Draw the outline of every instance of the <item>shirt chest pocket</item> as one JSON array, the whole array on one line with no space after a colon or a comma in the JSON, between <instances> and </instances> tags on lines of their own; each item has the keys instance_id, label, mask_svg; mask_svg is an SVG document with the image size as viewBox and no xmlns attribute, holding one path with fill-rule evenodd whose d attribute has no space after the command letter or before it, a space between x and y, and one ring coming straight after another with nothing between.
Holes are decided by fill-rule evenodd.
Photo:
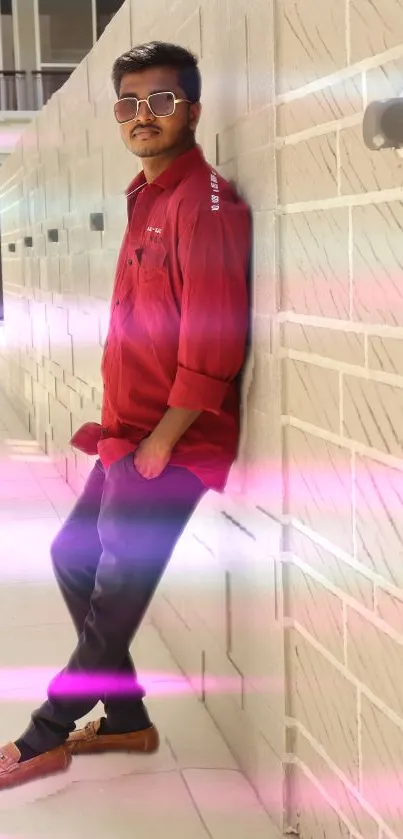
<instances>
[{"instance_id":1,"label":"shirt chest pocket","mask_svg":"<svg viewBox=\"0 0 403 839\"><path fill-rule=\"evenodd\" d=\"M135 320L144 340L151 337L152 343L156 343L166 331L165 327L169 282L169 264L167 250L158 243L157 247L145 246L138 256L139 262L138 279L134 301L134 308Z\"/></svg>"},{"instance_id":2,"label":"shirt chest pocket","mask_svg":"<svg viewBox=\"0 0 403 839\"><path fill-rule=\"evenodd\" d=\"M168 255L166 249L161 244L157 247L152 247L147 245L141 252L139 270L139 287L147 286L152 287L164 289L168 274Z\"/></svg>"}]
</instances>

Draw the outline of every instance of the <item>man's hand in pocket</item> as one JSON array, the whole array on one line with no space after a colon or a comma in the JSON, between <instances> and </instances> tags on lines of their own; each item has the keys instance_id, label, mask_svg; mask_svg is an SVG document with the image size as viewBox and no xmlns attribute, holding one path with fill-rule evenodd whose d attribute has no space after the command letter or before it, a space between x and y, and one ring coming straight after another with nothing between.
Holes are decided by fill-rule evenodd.
<instances>
[{"instance_id":1,"label":"man's hand in pocket","mask_svg":"<svg viewBox=\"0 0 403 839\"><path fill-rule=\"evenodd\" d=\"M134 463L137 470L142 477L146 479L153 479L158 477L164 470L168 464L171 456L171 447L162 439L151 434L140 443L134 454Z\"/></svg>"}]
</instances>

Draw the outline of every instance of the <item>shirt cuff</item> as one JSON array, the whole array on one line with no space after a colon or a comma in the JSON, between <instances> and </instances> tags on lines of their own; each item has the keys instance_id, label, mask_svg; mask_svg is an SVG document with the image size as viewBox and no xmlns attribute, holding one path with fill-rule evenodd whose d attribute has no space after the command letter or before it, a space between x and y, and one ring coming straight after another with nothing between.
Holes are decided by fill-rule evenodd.
<instances>
[{"instance_id":1,"label":"shirt cuff","mask_svg":"<svg viewBox=\"0 0 403 839\"><path fill-rule=\"evenodd\" d=\"M221 407L228 388L228 383L203 374L191 371L183 367L178 367L177 374L169 396L168 407L184 408L193 411L207 411L216 414L220 413Z\"/></svg>"}]
</instances>

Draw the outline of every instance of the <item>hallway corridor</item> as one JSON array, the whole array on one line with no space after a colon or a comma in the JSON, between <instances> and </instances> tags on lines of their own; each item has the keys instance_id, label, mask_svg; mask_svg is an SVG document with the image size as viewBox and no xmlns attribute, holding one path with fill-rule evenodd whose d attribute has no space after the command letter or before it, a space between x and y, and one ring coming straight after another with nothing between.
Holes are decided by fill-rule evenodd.
<instances>
[{"instance_id":1,"label":"hallway corridor","mask_svg":"<svg viewBox=\"0 0 403 839\"><path fill-rule=\"evenodd\" d=\"M146 622L136 643L134 653L142 681L148 690L151 715L160 729L162 744L157 756L107 755L76 758L68 773L0 794L0 839L83 839L90 834L98 839L165 839L167 835L180 839L274 839L272 825L250 786L238 768L208 713L195 697L152 625ZM49 543L73 504L74 495L27 432L4 397L0 397L0 744L16 738L25 727L32 709L43 699L49 679L65 662L76 641L66 610L53 581L49 558Z\"/></svg>"}]
</instances>

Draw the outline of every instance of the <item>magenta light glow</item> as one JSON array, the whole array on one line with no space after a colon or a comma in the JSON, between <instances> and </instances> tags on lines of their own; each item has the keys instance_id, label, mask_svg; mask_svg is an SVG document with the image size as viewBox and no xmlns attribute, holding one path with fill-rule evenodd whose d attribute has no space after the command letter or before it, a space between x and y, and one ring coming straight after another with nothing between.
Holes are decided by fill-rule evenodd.
<instances>
[{"instance_id":1,"label":"magenta light glow","mask_svg":"<svg viewBox=\"0 0 403 839\"><path fill-rule=\"evenodd\" d=\"M41 700L49 684L55 677L55 670L50 668L2 668L0 672L0 702ZM125 695L133 690L133 677L109 673L81 674L64 674L57 679L57 687L52 687L52 696L63 695L76 696L97 695L102 696L108 693ZM184 676L157 671L144 673L139 680L149 696L162 696L184 694L195 695L191 684L200 681L200 676L190 677L190 681ZM239 694L239 679L223 677L204 678L204 689L209 693ZM279 679L264 679L265 688L277 693L281 691L282 685Z\"/></svg>"}]
</instances>

